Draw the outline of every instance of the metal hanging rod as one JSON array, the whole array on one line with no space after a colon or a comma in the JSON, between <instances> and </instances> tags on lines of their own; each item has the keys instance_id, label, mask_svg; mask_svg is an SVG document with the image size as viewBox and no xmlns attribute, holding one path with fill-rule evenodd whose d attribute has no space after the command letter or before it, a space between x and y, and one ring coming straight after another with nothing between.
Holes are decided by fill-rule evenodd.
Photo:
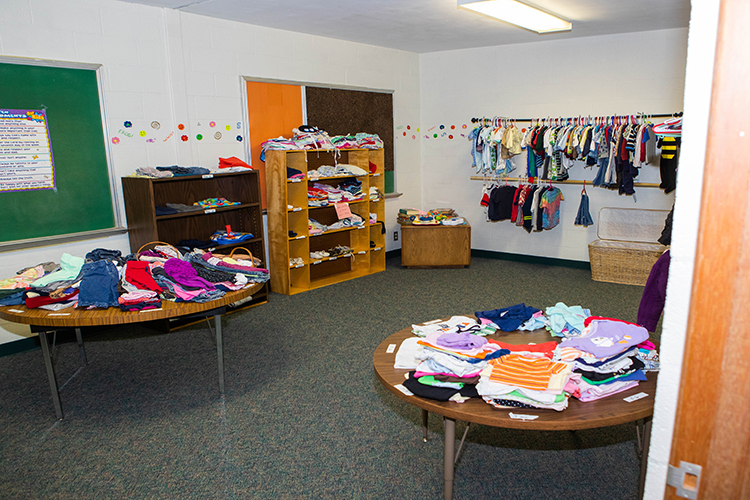
<instances>
[{"instance_id":1,"label":"metal hanging rod","mask_svg":"<svg viewBox=\"0 0 750 500\"><path fill-rule=\"evenodd\" d=\"M591 119L606 118L619 118L634 117L639 118L643 117L660 118L678 117L683 116L683 112L680 112L668 114L649 114L641 112L633 114L584 115L580 115L576 117L555 117L551 116L535 118L515 118L502 116L486 117L475 117L471 118L471 123L476 123L484 121L493 121L494 119L509 120L516 122L525 122L544 121L561 120L565 121L570 120L579 120L583 118Z\"/></svg>"},{"instance_id":2,"label":"metal hanging rod","mask_svg":"<svg viewBox=\"0 0 750 500\"><path fill-rule=\"evenodd\" d=\"M521 181L522 182L529 182L528 178L520 177L515 177L471 176L469 180L486 181L513 182ZM575 184L582 185L586 184L592 187L591 180L574 180L570 179L564 180L551 180L538 178L539 182L543 184L551 183L560 184ZM644 183L634 182L634 187L643 187L656 188L660 187L660 183ZM536 183L536 179L532 182Z\"/></svg>"}]
</instances>

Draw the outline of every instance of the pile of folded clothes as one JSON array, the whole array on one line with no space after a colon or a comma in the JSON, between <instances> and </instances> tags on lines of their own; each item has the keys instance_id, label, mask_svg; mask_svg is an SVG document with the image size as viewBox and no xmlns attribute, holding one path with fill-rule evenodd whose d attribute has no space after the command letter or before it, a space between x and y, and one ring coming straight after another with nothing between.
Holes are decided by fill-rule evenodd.
<instances>
[{"instance_id":1,"label":"pile of folded clothes","mask_svg":"<svg viewBox=\"0 0 750 500\"><path fill-rule=\"evenodd\" d=\"M584 323L584 329L581 335L563 340L559 345L555 354L556 359L569 362L573 369L571 379L573 386L571 393L582 401L591 401L634 388L647 377L642 370L647 367L641 357L653 360L655 356L654 344L648 341L649 333L644 327L621 320L594 316L589 316Z\"/></svg>"},{"instance_id":2,"label":"pile of folded clothes","mask_svg":"<svg viewBox=\"0 0 750 500\"><path fill-rule=\"evenodd\" d=\"M328 133L313 126L303 125L294 129L292 138L279 137L270 139L262 143L261 161L265 161L265 151L270 150L329 149L377 149L385 147L383 141L377 134L359 133L352 135L330 137Z\"/></svg>"},{"instance_id":3,"label":"pile of folded clothes","mask_svg":"<svg viewBox=\"0 0 750 500\"><path fill-rule=\"evenodd\" d=\"M475 318L458 316L411 326L414 336L404 340L396 354L394 368L408 370L403 386L416 395L436 400L461 402L470 397L482 397L485 402L498 409L519 408L565 410L571 396L582 402L593 401L637 387L640 381L647 380L644 372L659 370L659 357L646 329L638 325L621 320L590 315L582 321L580 332L574 336L542 343L508 343L495 332L506 332L549 329L550 321L541 310L522 304L475 313ZM576 318L588 311L575 305L572 309L559 302L547 310L554 314L566 313L553 321L555 330L576 331L569 322L571 309Z\"/></svg>"},{"instance_id":4,"label":"pile of folded clothes","mask_svg":"<svg viewBox=\"0 0 750 500\"><path fill-rule=\"evenodd\" d=\"M259 267L260 262L253 258L233 258L196 249L185 255L171 245L159 244L150 249L122 257L120 250L100 249L91 250L84 258L63 254L59 264L48 262L20 270L15 276L0 281L0 306L22 305L31 308L58 310L70 307L89 308L117 307L124 311L136 311L161 307L162 300L204 302L217 299L229 291L236 291L256 283L266 282L269 278L268 270Z\"/></svg>"}]
</instances>

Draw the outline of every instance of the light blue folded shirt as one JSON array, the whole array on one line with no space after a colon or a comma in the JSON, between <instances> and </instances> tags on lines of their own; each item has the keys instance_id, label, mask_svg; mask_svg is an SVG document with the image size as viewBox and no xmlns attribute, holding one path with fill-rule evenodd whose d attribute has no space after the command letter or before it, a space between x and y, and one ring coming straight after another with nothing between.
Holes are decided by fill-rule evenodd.
<instances>
[{"instance_id":1,"label":"light blue folded shirt","mask_svg":"<svg viewBox=\"0 0 750 500\"><path fill-rule=\"evenodd\" d=\"M76 257L66 253L63 253L61 257L60 270L50 273L35 281L30 285L33 287L43 287L50 283L61 281L70 281L75 279L79 274L84 263L84 257Z\"/></svg>"}]
</instances>

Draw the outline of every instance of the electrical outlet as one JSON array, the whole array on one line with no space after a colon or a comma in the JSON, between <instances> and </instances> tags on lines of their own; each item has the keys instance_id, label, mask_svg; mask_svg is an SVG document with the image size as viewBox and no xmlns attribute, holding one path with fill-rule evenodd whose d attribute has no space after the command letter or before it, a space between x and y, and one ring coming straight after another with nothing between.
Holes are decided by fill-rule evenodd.
<instances>
[{"instance_id":1,"label":"electrical outlet","mask_svg":"<svg viewBox=\"0 0 750 500\"><path fill-rule=\"evenodd\" d=\"M394 231L393 236L394 241L398 241L398 236L399 238L398 231Z\"/></svg>"}]
</instances>

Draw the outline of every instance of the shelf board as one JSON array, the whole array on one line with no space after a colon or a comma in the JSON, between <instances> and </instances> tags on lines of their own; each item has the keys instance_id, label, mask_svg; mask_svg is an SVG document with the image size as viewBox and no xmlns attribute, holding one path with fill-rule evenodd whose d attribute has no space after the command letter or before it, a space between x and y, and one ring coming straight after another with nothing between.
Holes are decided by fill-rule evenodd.
<instances>
[{"instance_id":1,"label":"shelf board","mask_svg":"<svg viewBox=\"0 0 750 500\"><path fill-rule=\"evenodd\" d=\"M307 180L310 182L314 182L322 180L330 180L350 178L366 177L371 174L365 174L359 175L353 174L347 174L332 176L318 177L312 178L308 177Z\"/></svg>"},{"instance_id":2,"label":"shelf board","mask_svg":"<svg viewBox=\"0 0 750 500\"><path fill-rule=\"evenodd\" d=\"M315 234L308 235L310 238L324 235L347 231L362 229L369 227L369 225L363 225L361 226L356 226L348 227L337 229L330 230Z\"/></svg>"},{"instance_id":3,"label":"shelf board","mask_svg":"<svg viewBox=\"0 0 750 500\"><path fill-rule=\"evenodd\" d=\"M186 212L181 212L174 214L156 216L157 221L183 218L207 215L220 212L224 212L249 208L256 207L260 205L259 203L244 203L242 204L218 207L214 208L204 209Z\"/></svg>"},{"instance_id":4,"label":"shelf board","mask_svg":"<svg viewBox=\"0 0 750 500\"><path fill-rule=\"evenodd\" d=\"M335 206L336 203L330 203L330 204L322 206L307 206L308 210L327 208L331 208ZM369 201L365 198L356 200L348 201L343 201L339 203L358 204L360 204Z\"/></svg>"},{"instance_id":5,"label":"shelf board","mask_svg":"<svg viewBox=\"0 0 750 500\"><path fill-rule=\"evenodd\" d=\"M250 169L244 172L212 172L208 174L198 175L181 175L163 178L147 178L156 183L173 182L186 180L189 181L201 180L203 179L207 180L220 177L226 177L244 175L254 171Z\"/></svg>"}]
</instances>

